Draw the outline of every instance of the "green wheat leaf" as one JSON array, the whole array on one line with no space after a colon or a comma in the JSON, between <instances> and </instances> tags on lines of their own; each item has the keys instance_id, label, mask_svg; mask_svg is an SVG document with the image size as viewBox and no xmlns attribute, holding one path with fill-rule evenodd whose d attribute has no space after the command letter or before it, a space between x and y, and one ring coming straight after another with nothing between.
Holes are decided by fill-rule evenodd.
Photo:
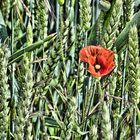
<instances>
[{"instance_id":1,"label":"green wheat leaf","mask_svg":"<svg viewBox=\"0 0 140 140\"><path fill-rule=\"evenodd\" d=\"M20 50L16 52L12 55L9 57L9 64L11 64L15 62L21 58L25 52L29 52L33 51L41 46L44 42L48 42L52 40L56 37L56 33L54 33L50 35L46 37L46 38L35 43Z\"/></svg>"},{"instance_id":2,"label":"green wheat leaf","mask_svg":"<svg viewBox=\"0 0 140 140\"><path fill-rule=\"evenodd\" d=\"M122 47L125 43L128 37L128 34L131 26L134 26L132 25L137 24L139 27L140 23L140 11L136 13L133 17L131 21L127 23L126 27L124 28L118 37L115 43L115 46L118 52L122 51L124 48L124 46L122 49Z\"/></svg>"},{"instance_id":3,"label":"green wheat leaf","mask_svg":"<svg viewBox=\"0 0 140 140\"><path fill-rule=\"evenodd\" d=\"M60 127L58 124L53 118L46 116L45 118L45 122L46 126L55 127Z\"/></svg>"}]
</instances>

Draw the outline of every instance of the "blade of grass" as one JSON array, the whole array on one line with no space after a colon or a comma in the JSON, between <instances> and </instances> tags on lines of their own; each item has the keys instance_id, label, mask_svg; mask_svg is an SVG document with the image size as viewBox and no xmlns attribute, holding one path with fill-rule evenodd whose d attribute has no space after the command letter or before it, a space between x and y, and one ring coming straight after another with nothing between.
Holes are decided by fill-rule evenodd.
<instances>
[{"instance_id":1,"label":"blade of grass","mask_svg":"<svg viewBox=\"0 0 140 140\"><path fill-rule=\"evenodd\" d=\"M45 42L54 40L56 36L55 32L54 34L52 34L47 37L43 40L39 41L35 43L20 50L16 52L12 55L11 56L10 58L9 56L9 61L8 65L10 65L15 62L21 59L22 58L24 53L26 52L30 52L38 48Z\"/></svg>"},{"instance_id":2,"label":"blade of grass","mask_svg":"<svg viewBox=\"0 0 140 140\"><path fill-rule=\"evenodd\" d=\"M124 48L125 47L122 47L125 43L128 37L128 34L131 26L135 25L133 24L138 24L136 25L140 26L140 11L136 13L133 17L131 21L127 23L126 27L124 28L118 37L115 43L115 47L116 47L118 53L122 51Z\"/></svg>"},{"instance_id":3,"label":"blade of grass","mask_svg":"<svg viewBox=\"0 0 140 140\"><path fill-rule=\"evenodd\" d=\"M22 55L26 52L30 52L38 48L43 44L44 44L44 42L50 41L50 40L55 38L56 37L56 33L54 33L50 35L46 37L46 38L35 43L20 50L16 52L12 55L9 57L9 63L18 57Z\"/></svg>"}]
</instances>

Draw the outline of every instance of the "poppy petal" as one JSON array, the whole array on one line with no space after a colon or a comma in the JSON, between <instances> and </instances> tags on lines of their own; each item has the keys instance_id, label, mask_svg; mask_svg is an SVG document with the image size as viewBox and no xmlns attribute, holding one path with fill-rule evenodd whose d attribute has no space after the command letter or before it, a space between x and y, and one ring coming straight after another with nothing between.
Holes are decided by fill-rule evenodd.
<instances>
[{"instance_id":1,"label":"poppy petal","mask_svg":"<svg viewBox=\"0 0 140 140\"><path fill-rule=\"evenodd\" d=\"M97 50L97 48L99 47L95 46L89 46L87 47L89 51L92 56L96 56L98 48Z\"/></svg>"},{"instance_id":2,"label":"poppy petal","mask_svg":"<svg viewBox=\"0 0 140 140\"><path fill-rule=\"evenodd\" d=\"M102 76L108 75L115 67L115 63L111 63L107 68L103 69L102 69L99 71Z\"/></svg>"},{"instance_id":3,"label":"poppy petal","mask_svg":"<svg viewBox=\"0 0 140 140\"><path fill-rule=\"evenodd\" d=\"M110 52L107 59L108 64L109 64L114 61L114 53L112 52Z\"/></svg>"},{"instance_id":4,"label":"poppy petal","mask_svg":"<svg viewBox=\"0 0 140 140\"><path fill-rule=\"evenodd\" d=\"M115 67L115 63L111 63L108 67L108 72L110 73Z\"/></svg>"},{"instance_id":5,"label":"poppy petal","mask_svg":"<svg viewBox=\"0 0 140 140\"><path fill-rule=\"evenodd\" d=\"M100 57L98 54L97 59L97 63L102 66L102 68L106 67L107 63L107 60L101 55Z\"/></svg>"},{"instance_id":6,"label":"poppy petal","mask_svg":"<svg viewBox=\"0 0 140 140\"><path fill-rule=\"evenodd\" d=\"M95 65L96 59L96 57L94 56L90 56L88 60L88 63L92 65Z\"/></svg>"},{"instance_id":7,"label":"poppy petal","mask_svg":"<svg viewBox=\"0 0 140 140\"><path fill-rule=\"evenodd\" d=\"M102 76L94 70L96 69L93 67L95 66L89 65L88 70L88 72L92 74L93 76L97 78Z\"/></svg>"},{"instance_id":8,"label":"poppy petal","mask_svg":"<svg viewBox=\"0 0 140 140\"><path fill-rule=\"evenodd\" d=\"M89 47L85 47L81 49L79 54L80 58L80 60L84 62L89 63L89 59L90 61L90 63L94 64L94 59L96 59L92 57L95 56L96 52L95 46L87 46Z\"/></svg>"}]
</instances>

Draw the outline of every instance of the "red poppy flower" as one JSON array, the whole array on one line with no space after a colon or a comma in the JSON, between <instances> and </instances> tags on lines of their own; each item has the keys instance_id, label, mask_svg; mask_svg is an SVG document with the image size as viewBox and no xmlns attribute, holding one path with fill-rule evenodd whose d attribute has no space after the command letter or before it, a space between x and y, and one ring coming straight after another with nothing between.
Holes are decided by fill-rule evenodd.
<instances>
[{"instance_id":1,"label":"red poppy flower","mask_svg":"<svg viewBox=\"0 0 140 140\"><path fill-rule=\"evenodd\" d=\"M82 48L80 51L80 60L89 64L88 71L90 73L95 77L101 77L106 75L110 73L115 67L114 56L114 52L108 49L104 48L100 46L89 46Z\"/></svg>"}]
</instances>

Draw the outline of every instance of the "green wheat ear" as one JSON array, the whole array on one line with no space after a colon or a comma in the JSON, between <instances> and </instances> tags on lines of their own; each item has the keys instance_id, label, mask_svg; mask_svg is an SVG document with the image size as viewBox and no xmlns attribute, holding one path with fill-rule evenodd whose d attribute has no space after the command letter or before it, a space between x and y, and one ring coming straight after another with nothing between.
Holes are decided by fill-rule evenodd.
<instances>
[{"instance_id":1,"label":"green wheat ear","mask_svg":"<svg viewBox=\"0 0 140 140\"><path fill-rule=\"evenodd\" d=\"M139 99L138 93L139 93L138 89L139 83L139 54L138 39L138 35L136 26L132 26L134 27L131 27L129 35L129 39L128 54L128 59L129 63L128 68L129 86L129 92L128 99L130 103L131 106L131 104L133 105L137 105L135 104L139 102L138 98Z\"/></svg>"},{"instance_id":2,"label":"green wheat ear","mask_svg":"<svg viewBox=\"0 0 140 140\"><path fill-rule=\"evenodd\" d=\"M101 10L99 17L94 26L97 28L95 29L94 29L96 33L94 34L93 32L93 35L97 35L95 36L97 43L95 44L100 44L103 37L103 30L104 24L106 17L108 11L109 13L109 11L111 7L111 3L105 0L101 0L100 2L99 0L99 7Z\"/></svg>"},{"instance_id":3,"label":"green wheat ear","mask_svg":"<svg viewBox=\"0 0 140 140\"><path fill-rule=\"evenodd\" d=\"M20 86L21 86L19 92L18 101L17 110L17 114L15 122L16 126L15 125L16 130L14 136L16 140L23 139L24 139L25 136L28 140L32 139L32 126L29 118L30 110L31 99L32 95L33 77L32 70L32 66L31 62L33 61L33 56L32 52L30 53L25 53L22 60L21 61L21 69L20 69L18 81ZM29 22L27 29L27 44L32 44L33 39L32 41L33 36L32 35L32 30L31 25Z\"/></svg>"},{"instance_id":4,"label":"green wheat ear","mask_svg":"<svg viewBox=\"0 0 140 140\"><path fill-rule=\"evenodd\" d=\"M23 139L25 135L26 137L24 130L25 130L28 135L31 135L29 131L28 131L29 129L27 128L27 131L26 128L26 123L28 127L28 125L29 120L28 119L30 112L30 107L32 92L33 79L32 78L32 67L30 67L30 62L29 58L27 54L24 54L23 61L22 59L21 66L22 64L21 69L19 76L19 83L21 87L20 88L18 99L17 114L15 123L16 123L15 139Z\"/></svg>"},{"instance_id":5,"label":"green wheat ear","mask_svg":"<svg viewBox=\"0 0 140 140\"><path fill-rule=\"evenodd\" d=\"M90 140L97 140L98 138L97 129L99 128L95 125L93 125L90 129L90 131L89 136Z\"/></svg>"},{"instance_id":6,"label":"green wheat ear","mask_svg":"<svg viewBox=\"0 0 140 140\"><path fill-rule=\"evenodd\" d=\"M113 132L111 127L111 123L110 114L109 107L106 101L104 101L104 93L106 93L102 90L101 83L99 80L99 78L97 82L98 86L97 84L98 88L98 90L100 97L99 97L100 99L99 100L100 102L98 116L98 135L99 139L108 140L112 140L113 138Z\"/></svg>"},{"instance_id":7,"label":"green wheat ear","mask_svg":"<svg viewBox=\"0 0 140 140\"><path fill-rule=\"evenodd\" d=\"M136 139L136 107L138 102L139 104L139 94L138 96L139 92L139 54L138 37L137 28L135 25L131 27L129 34L129 38L128 43L129 43L128 48L128 65L129 63L128 68L128 90L129 88L128 94L128 98L129 104L131 108L131 113L130 113L132 121L131 119L131 121L130 130L131 128L130 136L131 138Z\"/></svg>"},{"instance_id":8,"label":"green wheat ear","mask_svg":"<svg viewBox=\"0 0 140 140\"><path fill-rule=\"evenodd\" d=\"M8 88L9 88L8 84L7 69L8 59L9 55L8 51L9 52L6 45L2 44L0 44L0 139L2 140L6 140L7 138L8 129L9 123L8 125L9 121L9 116L8 114L9 110L7 98L8 99L10 95Z\"/></svg>"},{"instance_id":9,"label":"green wheat ear","mask_svg":"<svg viewBox=\"0 0 140 140\"><path fill-rule=\"evenodd\" d=\"M28 93L27 92L26 105L27 108L26 115L28 114L29 115L30 114L32 110L30 110L31 106L32 91L33 83L33 77L32 70L32 66L31 62L33 61L33 52L27 54L27 59L29 60L26 60L30 62L26 64L29 66L27 66L28 68L27 67L28 74L27 79L29 83L29 85L25 87L28 89L26 89ZM28 116L27 121L25 125L26 125L25 130L25 136L27 140L32 140L33 136L32 135L32 123L29 117L30 116ZM31 24L29 21L27 28L27 33L26 37L27 41L27 45L31 45L33 42L33 33Z\"/></svg>"},{"instance_id":10,"label":"green wheat ear","mask_svg":"<svg viewBox=\"0 0 140 140\"><path fill-rule=\"evenodd\" d=\"M90 6L91 0L80 0L79 4L80 6L80 21L81 19L80 24L81 28L83 32L87 32L85 31L89 30L90 26L91 16L91 7Z\"/></svg>"},{"instance_id":11,"label":"green wheat ear","mask_svg":"<svg viewBox=\"0 0 140 140\"><path fill-rule=\"evenodd\" d=\"M77 112L76 98L74 97L68 97L68 103L67 110L64 121L65 128L64 132L64 136L63 136L66 140L70 140L73 136L73 132L75 132L75 133L79 131L79 128L77 122L77 117L76 110Z\"/></svg>"},{"instance_id":12,"label":"green wheat ear","mask_svg":"<svg viewBox=\"0 0 140 140\"><path fill-rule=\"evenodd\" d=\"M0 4L1 2L0 7L0 8L2 12L4 19L7 23L10 11L10 0L1 0Z\"/></svg>"},{"instance_id":13,"label":"green wheat ear","mask_svg":"<svg viewBox=\"0 0 140 140\"><path fill-rule=\"evenodd\" d=\"M41 1L37 2L37 8L36 13L37 11L36 19L37 17L37 27L39 28L37 28L39 35L39 39L43 40L43 39L47 37L48 33L47 34L48 30L48 9L46 5L45 6L45 1L43 0L39 0ZM44 49L47 45L47 43L44 43L41 47L43 51L42 54L43 59L45 56L45 51ZM44 63L43 66L44 68Z\"/></svg>"},{"instance_id":14,"label":"green wheat ear","mask_svg":"<svg viewBox=\"0 0 140 140\"><path fill-rule=\"evenodd\" d=\"M111 122L109 108L107 105L108 104L104 101L102 110L101 115L101 136L99 133L99 137L104 140L112 140L113 138L113 132L111 128Z\"/></svg>"},{"instance_id":15,"label":"green wheat ear","mask_svg":"<svg viewBox=\"0 0 140 140\"><path fill-rule=\"evenodd\" d=\"M104 23L102 36L101 41L102 46L106 48L110 48L111 49L116 39L116 35L119 25L118 27L120 20L120 19L122 8L122 0L115 0L117 1L113 1L112 4L112 5L107 18Z\"/></svg>"}]
</instances>

